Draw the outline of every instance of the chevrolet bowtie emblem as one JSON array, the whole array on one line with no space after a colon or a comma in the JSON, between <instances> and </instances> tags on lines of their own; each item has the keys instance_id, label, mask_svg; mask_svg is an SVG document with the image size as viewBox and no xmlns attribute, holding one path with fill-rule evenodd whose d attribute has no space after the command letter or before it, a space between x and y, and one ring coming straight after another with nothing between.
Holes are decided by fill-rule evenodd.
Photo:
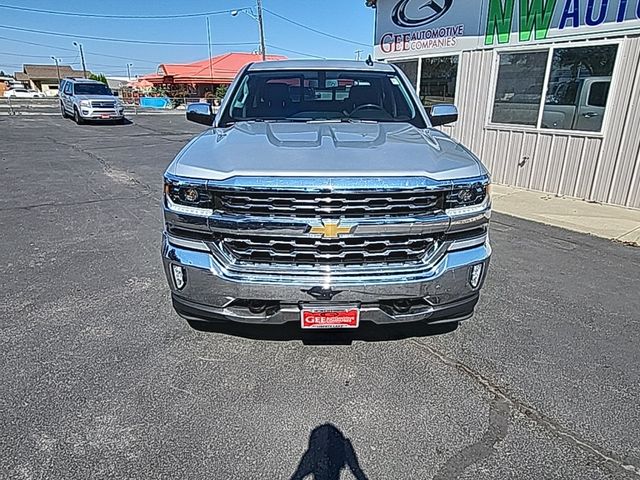
<instances>
[{"instance_id":1,"label":"chevrolet bowtie emblem","mask_svg":"<svg viewBox=\"0 0 640 480\"><path fill-rule=\"evenodd\" d=\"M323 221L323 226L315 226L311 228L310 233L315 234L320 234L324 237L329 238L338 238L342 234L346 234L351 233L355 225L347 226L341 226L339 221L337 222L327 221Z\"/></svg>"}]
</instances>

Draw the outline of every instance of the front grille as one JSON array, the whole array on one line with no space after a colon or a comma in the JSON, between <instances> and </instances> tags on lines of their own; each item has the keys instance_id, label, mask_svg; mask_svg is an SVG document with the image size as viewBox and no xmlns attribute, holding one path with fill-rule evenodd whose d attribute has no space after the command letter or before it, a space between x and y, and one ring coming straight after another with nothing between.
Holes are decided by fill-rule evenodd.
<instances>
[{"instance_id":1,"label":"front grille","mask_svg":"<svg viewBox=\"0 0 640 480\"><path fill-rule=\"evenodd\" d=\"M435 245L434 239L416 235L389 236L383 237L351 237L335 239L329 239L308 237L278 238L263 236L249 235L245 236L225 236L220 243L223 249L238 261L246 263L304 265L356 265L393 264L417 262L423 259Z\"/></svg>"},{"instance_id":2,"label":"front grille","mask_svg":"<svg viewBox=\"0 0 640 480\"><path fill-rule=\"evenodd\" d=\"M111 101L93 101L91 102L92 108L100 108L113 109L115 106L115 102Z\"/></svg>"},{"instance_id":3,"label":"front grille","mask_svg":"<svg viewBox=\"0 0 640 480\"><path fill-rule=\"evenodd\" d=\"M397 216L430 215L442 211L444 203L444 192L408 191L356 193L308 193L286 192L218 192L216 208L222 213L251 215L255 216L344 218L382 216Z\"/></svg>"}]
</instances>

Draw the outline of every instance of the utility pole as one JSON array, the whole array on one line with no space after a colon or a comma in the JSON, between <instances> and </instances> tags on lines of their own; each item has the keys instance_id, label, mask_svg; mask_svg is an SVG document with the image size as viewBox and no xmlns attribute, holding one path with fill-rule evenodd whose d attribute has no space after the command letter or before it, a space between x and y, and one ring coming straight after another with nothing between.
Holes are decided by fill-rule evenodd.
<instances>
[{"instance_id":1,"label":"utility pole","mask_svg":"<svg viewBox=\"0 0 640 480\"><path fill-rule=\"evenodd\" d=\"M208 15L206 18L207 35L208 53L209 63L209 67L210 79L213 81L213 77L212 56L211 31L210 26L210 21ZM213 82L212 83L212 91L213 89Z\"/></svg>"},{"instance_id":2,"label":"utility pole","mask_svg":"<svg viewBox=\"0 0 640 480\"><path fill-rule=\"evenodd\" d=\"M51 56L51 59L55 61L57 75L58 85L60 85L61 80L59 66L59 61L57 57Z\"/></svg>"},{"instance_id":3,"label":"utility pole","mask_svg":"<svg viewBox=\"0 0 640 480\"><path fill-rule=\"evenodd\" d=\"M131 68L133 65L132 63L128 63L127 66L128 81L129 80L131 80Z\"/></svg>"},{"instance_id":4,"label":"utility pole","mask_svg":"<svg viewBox=\"0 0 640 480\"><path fill-rule=\"evenodd\" d=\"M356 61L360 61L361 55L363 52L364 51L360 49L355 51L355 59Z\"/></svg>"},{"instance_id":5,"label":"utility pole","mask_svg":"<svg viewBox=\"0 0 640 480\"><path fill-rule=\"evenodd\" d=\"M84 55L83 48L82 44L80 44L74 41L73 45L78 47L80 53L83 71L83 74L84 78L87 78L87 72L86 68Z\"/></svg>"},{"instance_id":6,"label":"utility pole","mask_svg":"<svg viewBox=\"0 0 640 480\"><path fill-rule=\"evenodd\" d=\"M266 52L265 37L264 24L263 13L262 0L257 0L257 20L259 25L260 43L260 50L262 57L262 61L266 60Z\"/></svg>"}]
</instances>

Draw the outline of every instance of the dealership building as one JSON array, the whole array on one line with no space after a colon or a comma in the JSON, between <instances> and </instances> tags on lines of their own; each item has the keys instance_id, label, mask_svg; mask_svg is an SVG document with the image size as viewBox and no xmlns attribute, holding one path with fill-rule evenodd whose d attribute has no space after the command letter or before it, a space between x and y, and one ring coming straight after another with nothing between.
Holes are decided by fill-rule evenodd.
<instances>
[{"instance_id":1,"label":"dealership building","mask_svg":"<svg viewBox=\"0 0 640 480\"><path fill-rule=\"evenodd\" d=\"M491 172L494 182L598 202L640 208L640 0L371 0L376 8L376 58L396 64L406 73L426 107L439 103L454 103L460 111L459 122L443 128L480 157Z\"/></svg>"}]
</instances>

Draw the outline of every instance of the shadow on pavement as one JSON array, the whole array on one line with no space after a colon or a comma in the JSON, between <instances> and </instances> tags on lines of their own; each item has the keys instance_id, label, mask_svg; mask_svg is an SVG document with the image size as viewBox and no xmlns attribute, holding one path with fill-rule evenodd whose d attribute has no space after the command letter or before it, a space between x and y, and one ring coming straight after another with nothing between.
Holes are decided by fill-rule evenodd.
<instances>
[{"instance_id":1,"label":"shadow on pavement","mask_svg":"<svg viewBox=\"0 0 640 480\"><path fill-rule=\"evenodd\" d=\"M367 480L366 476L360 467L356 453L349 439L344 436L341 431L331 424L327 423L315 428L310 434L308 448L301 459L295 472L290 480L301 480L311 474L314 480L340 480L341 469L348 468L357 480Z\"/></svg>"},{"instance_id":2,"label":"shadow on pavement","mask_svg":"<svg viewBox=\"0 0 640 480\"><path fill-rule=\"evenodd\" d=\"M309 345L320 345L329 344L348 345L355 341L377 342L401 340L412 338L446 334L455 331L458 325L457 323L430 325L420 322L394 325L380 325L370 322L361 322L359 329L318 330L314 331L302 330L297 322L292 322L282 325L259 325L228 322L217 323L190 322L191 327L197 330L206 332L217 333L257 340L274 341L289 341L298 340Z\"/></svg>"}]
</instances>

